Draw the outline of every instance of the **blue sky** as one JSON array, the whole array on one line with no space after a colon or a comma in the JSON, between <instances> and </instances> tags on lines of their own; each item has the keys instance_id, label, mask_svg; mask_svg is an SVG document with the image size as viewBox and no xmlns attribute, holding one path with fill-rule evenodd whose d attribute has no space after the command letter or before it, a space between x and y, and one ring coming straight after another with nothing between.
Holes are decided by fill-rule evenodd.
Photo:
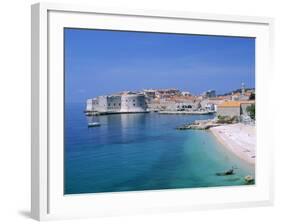
<instances>
[{"instance_id":1,"label":"blue sky","mask_svg":"<svg viewBox=\"0 0 281 224\"><path fill-rule=\"evenodd\" d=\"M199 94L208 89L214 89L219 93L227 92L235 89L240 88L242 80L247 87L255 87L255 39L251 38L212 36L169 34L134 32L107 31L103 30L71 29L65 29L64 33L65 43L65 97L66 102L84 102L88 98L92 98L99 95L104 95L125 90L141 90L145 88L177 88L183 91L189 91L194 94Z\"/></svg>"}]
</instances>

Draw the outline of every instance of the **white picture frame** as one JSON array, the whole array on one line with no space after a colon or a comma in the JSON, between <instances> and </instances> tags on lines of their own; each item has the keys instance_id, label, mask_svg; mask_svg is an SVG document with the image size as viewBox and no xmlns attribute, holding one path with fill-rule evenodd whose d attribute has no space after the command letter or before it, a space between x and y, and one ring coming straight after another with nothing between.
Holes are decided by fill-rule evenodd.
<instances>
[{"instance_id":1,"label":"white picture frame","mask_svg":"<svg viewBox=\"0 0 281 224\"><path fill-rule=\"evenodd\" d=\"M139 10L103 9L94 7L58 4L39 3L31 6L32 20L32 120L31 178L31 213L33 218L39 220L106 216L158 212L185 211L191 209L201 209L269 205L273 204L273 148L270 133L270 126L271 118L267 100L271 92L272 81L273 18L222 15L182 12ZM114 193L88 194L69 196L63 196L63 112L63 27L88 28L141 31L183 33L256 37L256 79L257 105L257 161L256 165L257 179L256 184L251 187L231 187L151 191Z\"/></svg>"}]
</instances>

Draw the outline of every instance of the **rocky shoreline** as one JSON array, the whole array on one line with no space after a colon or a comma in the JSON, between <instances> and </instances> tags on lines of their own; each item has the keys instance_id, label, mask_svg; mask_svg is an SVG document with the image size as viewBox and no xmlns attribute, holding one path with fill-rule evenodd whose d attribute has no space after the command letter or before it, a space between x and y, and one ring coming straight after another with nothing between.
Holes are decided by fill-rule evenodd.
<instances>
[{"instance_id":1,"label":"rocky shoreline","mask_svg":"<svg viewBox=\"0 0 281 224\"><path fill-rule=\"evenodd\" d=\"M238 118L234 116L235 117L229 117L219 116L213 119L201 120L195 120L194 122L181 125L176 128L178 130L187 130L191 129L198 130L206 130L211 128L227 124L233 124L238 123Z\"/></svg>"},{"instance_id":2,"label":"rocky shoreline","mask_svg":"<svg viewBox=\"0 0 281 224\"><path fill-rule=\"evenodd\" d=\"M212 127L216 127L222 125L218 123L217 122L217 121L213 119L208 119L210 120L195 120L195 121L191 123L185 124L176 128L178 130L186 130L190 129L199 130L206 130Z\"/></svg>"}]
</instances>

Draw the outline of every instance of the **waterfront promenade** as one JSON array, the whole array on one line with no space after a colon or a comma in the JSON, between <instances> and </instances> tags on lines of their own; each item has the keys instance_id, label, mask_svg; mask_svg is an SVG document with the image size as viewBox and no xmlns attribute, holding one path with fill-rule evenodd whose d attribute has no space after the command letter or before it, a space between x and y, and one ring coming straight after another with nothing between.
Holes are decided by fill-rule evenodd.
<instances>
[{"instance_id":1,"label":"waterfront promenade","mask_svg":"<svg viewBox=\"0 0 281 224\"><path fill-rule=\"evenodd\" d=\"M214 111L203 110L201 111L191 110L193 111L161 111L157 112L160 114L164 114L169 115L169 114L174 115L205 115L214 114Z\"/></svg>"},{"instance_id":2,"label":"waterfront promenade","mask_svg":"<svg viewBox=\"0 0 281 224\"><path fill-rule=\"evenodd\" d=\"M210 130L214 135L223 145L237 156L252 165L255 165L256 149L256 137L255 126L242 124L243 123L238 123L236 124L224 125L216 127L210 128Z\"/></svg>"}]
</instances>

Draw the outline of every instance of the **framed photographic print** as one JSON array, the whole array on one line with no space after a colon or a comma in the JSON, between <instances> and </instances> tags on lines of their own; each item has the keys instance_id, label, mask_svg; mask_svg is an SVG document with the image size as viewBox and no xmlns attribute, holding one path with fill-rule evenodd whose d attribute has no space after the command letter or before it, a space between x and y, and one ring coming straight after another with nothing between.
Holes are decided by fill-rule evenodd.
<instances>
[{"instance_id":1,"label":"framed photographic print","mask_svg":"<svg viewBox=\"0 0 281 224\"><path fill-rule=\"evenodd\" d=\"M270 205L273 199L272 184L272 143L270 133L271 118L268 99L270 95L272 59L271 55L273 20L269 18L158 11L107 9L100 9L89 7L40 3L32 6L32 201L32 217L39 220L159 212L182 211L189 209L197 209Z\"/></svg>"}]
</instances>

